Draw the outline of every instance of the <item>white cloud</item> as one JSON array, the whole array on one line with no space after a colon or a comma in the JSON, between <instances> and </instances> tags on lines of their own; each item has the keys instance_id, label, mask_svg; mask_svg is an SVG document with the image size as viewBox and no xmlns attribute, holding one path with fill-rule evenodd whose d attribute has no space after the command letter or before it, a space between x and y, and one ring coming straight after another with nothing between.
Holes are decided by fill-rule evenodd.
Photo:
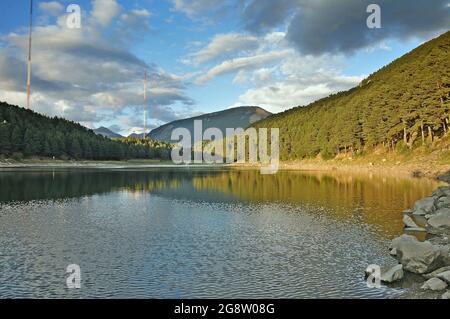
<instances>
[{"instance_id":1,"label":"white cloud","mask_svg":"<svg viewBox=\"0 0 450 319\"><path fill-rule=\"evenodd\" d=\"M151 31L150 21L150 17L152 16L151 12L145 9L134 9L129 12L125 12L121 14L119 22L120 26L117 32L119 39L124 42L124 46L135 40L143 36L147 33Z\"/></svg>"},{"instance_id":2,"label":"white cloud","mask_svg":"<svg viewBox=\"0 0 450 319\"><path fill-rule=\"evenodd\" d=\"M148 10L144 9L134 9L130 12L132 13L136 16L145 17L150 17L151 15L151 14Z\"/></svg>"},{"instance_id":3,"label":"white cloud","mask_svg":"<svg viewBox=\"0 0 450 319\"><path fill-rule=\"evenodd\" d=\"M245 84L248 80L248 76L245 70L240 70L234 78L233 81L234 84Z\"/></svg>"},{"instance_id":4,"label":"white cloud","mask_svg":"<svg viewBox=\"0 0 450 319\"><path fill-rule=\"evenodd\" d=\"M197 63L205 63L215 59L226 59L201 74L195 79L195 83L201 85L219 76L227 74L234 74L233 85L244 85L252 87L242 94L234 105L257 105L265 108L273 112L279 112L295 106L308 104L316 100L334 93L348 89L357 85L365 77L361 76L346 76L342 73L345 68L344 59L342 55L325 54L320 56L302 55L285 39L286 35L284 32L275 31L261 36L255 36L243 34L224 34L215 36L207 45L192 54ZM253 46L246 46L249 42Z\"/></svg>"},{"instance_id":5,"label":"white cloud","mask_svg":"<svg viewBox=\"0 0 450 319\"><path fill-rule=\"evenodd\" d=\"M219 34L214 37L207 46L196 52L191 55L192 61L196 64L202 64L209 61L219 58L226 57L237 52L240 53L244 52L248 50L254 50L259 47L258 38L254 36L235 33L230 33L228 34Z\"/></svg>"},{"instance_id":6,"label":"white cloud","mask_svg":"<svg viewBox=\"0 0 450 319\"><path fill-rule=\"evenodd\" d=\"M256 105L264 108L272 112L277 113L296 106L302 105L306 105L314 101L339 91L351 88L361 81L363 77L350 77L337 76L330 77L325 81L321 83L316 83L308 85L304 85L301 80L297 81L293 80L289 80L272 83L264 86L251 89L247 91L239 97L239 101L234 105Z\"/></svg>"},{"instance_id":7,"label":"white cloud","mask_svg":"<svg viewBox=\"0 0 450 319\"><path fill-rule=\"evenodd\" d=\"M253 35L233 33L223 34L219 34L213 37L208 44L194 52L184 61L188 63L196 65L218 60L223 60L218 64L211 67L196 79L196 84L203 84L218 76L235 72L238 72L233 81L234 83L243 84L250 78L248 71L256 69L265 64L267 68L272 64L278 63L284 58L294 53L294 51L285 40L285 33L276 31L259 37Z\"/></svg>"},{"instance_id":8,"label":"white cloud","mask_svg":"<svg viewBox=\"0 0 450 319\"><path fill-rule=\"evenodd\" d=\"M122 9L116 0L93 0L91 16L92 20L96 23L102 26L106 26L110 24L113 19L119 15Z\"/></svg>"},{"instance_id":9,"label":"white cloud","mask_svg":"<svg viewBox=\"0 0 450 319\"><path fill-rule=\"evenodd\" d=\"M340 56L322 56L318 57L308 56L303 56L293 51L290 56L286 58L278 65L270 69L262 68L253 72L253 80L255 87L242 94L236 104L245 105L257 105L263 107L272 112L280 112L295 106L306 105L314 101L334 93L352 88L362 81L365 76L348 76L341 74L344 67L343 58Z\"/></svg>"},{"instance_id":10,"label":"white cloud","mask_svg":"<svg viewBox=\"0 0 450 319\"><path fill-rule=\"evenodd\" d=\"M259 82L265 82L270 80L270 79L274 77L275 68L262 68L260 69L255 71L254 74L254 81Z\"/></svg>"},{"instance_id":11,"label":"white cloud","mask_svg":"<svg viewBox=\"0 0 450 319\"><path fill-rule=\"evenodd\" d=\"M244 69L250 69L255 68L263 64L269 63L287 56L290 52L288 50L278 51L280 52L275 51L261 54L253 56L247 57L238 58L225 61L218 65L212 68L204 75L197 78L196 83L199 84L203 84L213 79L218 76L231 73L237 71Z\"/></svg>"},{"instance_id":12,"label":"white cloud","mask_svg":"<svg viewBox=\"0 0 450 319\"><path fill-rule=\"evenodd\" d=\"M57 16L63 12L64 10L64 6L59 2L55 1L51 1L49 2L40 2L39 5L39 9L52 16Z\"/></svg>"},{"instance_id":13,"label":"white cloud","mask_svg":"<svg viewBox=\"0 0 450 319\"><path fill-rule=\"evenodd\" d=\"M193 18L197 16L205 11L212 10L219 7L223 6L226 1L222 0L171 0L174 6L174 10L185 13L189 17Z\"/></svg>"}]
</instances>

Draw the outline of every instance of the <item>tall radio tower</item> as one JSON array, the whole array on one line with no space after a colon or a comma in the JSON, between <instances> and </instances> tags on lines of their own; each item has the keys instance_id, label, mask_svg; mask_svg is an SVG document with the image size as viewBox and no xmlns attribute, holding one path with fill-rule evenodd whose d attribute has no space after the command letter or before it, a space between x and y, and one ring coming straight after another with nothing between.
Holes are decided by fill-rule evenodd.
<instances>
[{"instance_id":1,"label":"tall radio tower","mask_svg":"<svg viewBox=\"0 0 450 319\"><path fill-rule=\"evenodd\" d=\"M143 139L146 139L147 132L147 84L148 80L147 75L147 70L145 70L144 81L144 126Z\"/></svg>"},{"instance_id":2,"label":"tall radio tower","mask_svg":"<svg viewBox=\"0 0 450 319\"><path fill-rule=\"evenodd\" d=\"M28 57L27 78L27 109L30 109L30 98L31 88L30 90L31 84L31 55L32 37L33 7L33 0L30 0L30 10L29 25L29 29L28 50Z\"/></svg>"}]
</instances>

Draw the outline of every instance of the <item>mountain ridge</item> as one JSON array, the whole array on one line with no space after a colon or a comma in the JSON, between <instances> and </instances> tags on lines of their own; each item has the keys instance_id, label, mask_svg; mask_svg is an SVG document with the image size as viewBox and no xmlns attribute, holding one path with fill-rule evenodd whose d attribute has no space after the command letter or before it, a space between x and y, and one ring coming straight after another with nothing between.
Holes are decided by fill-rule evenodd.
<instances>
[{"instance_id":1,"label":"mountain ridge","mask_svg":"<svg viewBox=\"0 0 450 319\"><path fill-rule=\"evenodd\" d=\"M102 126L92 131L98 135L100 135L109 138L123 138L123 136L115 132L108 128Z\"/></svg>"},{"instance_id":2,"label":"mountain ridge","mask_svg":"<svg viewBox=\"0 0 450 319\"><path fill-rule=\"evenodd\" d=\"M219 128L225 136L225 129L228 128L240 128L238 127L246 128L252 124L273 114L260 107L256 106L241 106L220 111L204 114L189 118L174 121L161 126L151 131L147 136L153 139L167 142L171 141L170 137L173 130L177 128L186 128L191 132L191 136L193 136L193 128L195 120L203 120L203 130L213 127Z\"/></svg>"}]
</instances>

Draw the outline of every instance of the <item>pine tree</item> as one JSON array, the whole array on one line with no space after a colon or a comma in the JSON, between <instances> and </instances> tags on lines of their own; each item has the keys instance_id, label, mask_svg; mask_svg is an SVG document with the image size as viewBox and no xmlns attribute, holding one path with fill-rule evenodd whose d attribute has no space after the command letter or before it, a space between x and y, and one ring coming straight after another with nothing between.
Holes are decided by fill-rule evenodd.
<instances>
[{"instance_id":1,"label":"pine tree","mask_svg":"<svg viewBox=\"0 0 450 319\"><path fill-rule=\"evenodd\" d=\"M11 141L12 151L15 152L19 152L23 151L23 135L24 135L21 127L17 125L15 125L12 130L11 137Z\"/></svg>"},{"instance_id":2,"label":"pine tree","mask_svg":"<svg viewBox=\"0 0 450 319\"><path fill-rule=\"evenodd\" d=\"M0 154L5 155L6 155L10 154L11 150L10 135L10 126L6 122L0 123Z\"/></svg>"}]
</instances>

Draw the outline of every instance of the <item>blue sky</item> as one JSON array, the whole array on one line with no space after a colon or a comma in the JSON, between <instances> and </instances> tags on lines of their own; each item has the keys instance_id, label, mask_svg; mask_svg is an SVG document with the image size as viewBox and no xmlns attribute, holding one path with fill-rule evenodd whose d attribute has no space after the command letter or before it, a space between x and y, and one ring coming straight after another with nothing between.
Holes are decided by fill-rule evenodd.
<instances>
[{"instance_id":1,"label":"blue sky","mask_svg":"<svg viewBox=\"0 0 450 319\"><path fill-rule=\"evenodd\" d=\"M366 6L374 1L363 0L321 1L299 0L135 0L131 1L111 0L77 0L44 1L34 0L32 106L34 110L52 116L63 116L92 128L107 126L125 135L143 130L142 105L142 79L146 67L150 75L149 126L154 127L176 119L243 105L258 105L272 112L279 112L355 86L366 76L426 41L447 30L449 24L449 0L380 1L382 29L368 29ZM25 106L26 46L29 1L1 0L0 8L0 100ZM68 29L66 23L67 17L66 8L69 4L78 4L82 10L81 29Z\"/></svg>"}]
</instances>

